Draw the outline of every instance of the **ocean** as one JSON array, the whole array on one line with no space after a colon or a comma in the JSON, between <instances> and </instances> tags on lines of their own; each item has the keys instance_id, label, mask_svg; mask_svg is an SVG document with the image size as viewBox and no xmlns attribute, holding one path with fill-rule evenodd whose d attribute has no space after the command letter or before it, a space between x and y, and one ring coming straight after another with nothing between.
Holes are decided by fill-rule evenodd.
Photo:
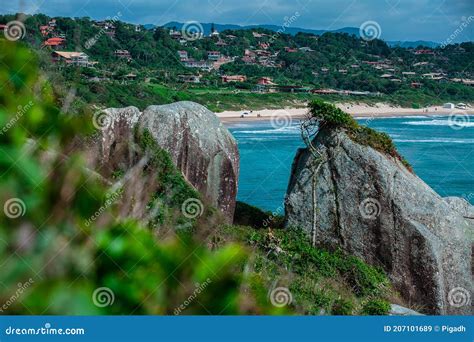
<instances>
[{"instance_id":1,"label":"ocean","mask_svg":"<svg viewBox=\"0 0 474 342\"><path fill-rule=\"evenodd\" d=\"M359 123L389 134L394 141L399 151L412 165L415 173L443 197L450 196L460 196L474 204L474 117L463 117L454 125L448 116L417 116L412 117L378 118L358 118ZM270 121L253 121L230 124L228 128L237 140L241 156L238 200L248 203L263 209L283 214L283 200L286 192L292 164L297 148L304 147L300 134L299 120L295 120L282 127L273 127Z\"/></svg>"}]
</instances>

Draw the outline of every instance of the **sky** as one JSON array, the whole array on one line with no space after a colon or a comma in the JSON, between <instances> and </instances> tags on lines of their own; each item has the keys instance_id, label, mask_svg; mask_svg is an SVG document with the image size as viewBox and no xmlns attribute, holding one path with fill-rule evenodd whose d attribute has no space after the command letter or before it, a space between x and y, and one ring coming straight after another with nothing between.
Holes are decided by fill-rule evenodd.
<instances>
[{"instance_id":1,"label":"sky","mask_svg":"<svg viewBox=\"0 0 474 342\"><path fill-rule=\"evenodd\" d=\"M298 14L290 26L314 29L336 29L344 27L361 27L365 22L372 21L376 22L380 28L380 38L386 40L399 40L403 41L426 40L442 42L454 35L453 42L474 41L474 0L313 0L171 0L167 1L157 0L0 0L0 13L44 13L51 16L88 17L95 19L102 19L119 15L121 20L137 24L149 24L162 25L170 21L177 21L181 22L194 21L209 23L249 25L254 24L272 24L280 26L297 13Z\"/></svg>"}]
</instances>

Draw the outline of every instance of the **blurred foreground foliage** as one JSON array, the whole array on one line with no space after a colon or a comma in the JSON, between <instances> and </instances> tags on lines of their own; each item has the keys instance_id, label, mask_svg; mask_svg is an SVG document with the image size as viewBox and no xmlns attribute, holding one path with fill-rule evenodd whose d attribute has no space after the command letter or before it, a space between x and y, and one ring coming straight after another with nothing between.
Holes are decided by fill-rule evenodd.
<instances>
[{"instance_id":1,"label":"blurred foreground foliage","mask_svg":"<svg viewBox=\"0 0 474 342\"><path fill-rule=\"evenodd\" d=\"M51 87L39 73L35 54L18 44L0 40L0 167L0 203L5 207L0 219L0 313L7 314L174 314L236 314L241 312L241 288L244 278L242 271L248 256L244 249L232 243L212 252L205 244L192 238L186 230L157 239L153 231L138 222L116 218L114 205L106 206L110 190L95 173L85 168L81 154L72 150L71 146L75 137L93 133L91 118L73 113L64 114L57 108ZM102 207L100 224L90 220ZM6 208L13 198L16 205ZM247 305L246 312L255 311Z\"/></svg>"}]
</instances>

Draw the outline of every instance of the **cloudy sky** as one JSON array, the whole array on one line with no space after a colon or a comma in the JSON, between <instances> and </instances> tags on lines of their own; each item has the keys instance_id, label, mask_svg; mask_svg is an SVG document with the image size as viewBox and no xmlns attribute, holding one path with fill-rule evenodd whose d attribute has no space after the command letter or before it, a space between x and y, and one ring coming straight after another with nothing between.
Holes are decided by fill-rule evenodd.
<instances>
[{"instance_id":1,"label":"cloudy sky","mask_svg":"<svg viewBox=\"0 0 474 342\"><path fill-rule=\"evenodd\" d=\"M121 0L1 0L0 13L11 13L20 11L28 13L45 13L51 16L64 16L77 17L88 16L95 19L114 17L120 11L122 20L133 23L162 25L170 21L192 21L247 25L252 24L268 24L283 25L286 19L298 12L299 16L291 26L316 29L335 29L349 26L356 27L367 21L375 21L380 25L382 32L381 38L387 40L430 40L442 42L455 32L459 27L463 27L462 32L456 34L456 41L474 41L474 0L303 0Z\"/></svg>"}]
</instances>

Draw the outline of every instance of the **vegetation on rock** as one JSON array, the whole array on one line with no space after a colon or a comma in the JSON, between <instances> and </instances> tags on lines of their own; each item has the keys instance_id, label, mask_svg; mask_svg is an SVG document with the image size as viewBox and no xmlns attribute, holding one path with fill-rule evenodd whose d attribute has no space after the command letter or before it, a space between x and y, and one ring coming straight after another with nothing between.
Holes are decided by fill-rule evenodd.
<instances>
[{"instance_id":1,"label":"vegetation on rock","mask_svg":"<svg viewBox=\"0 0 474 342\"><path fill-rule=\"evenodd\" d=\"M329 103L318 100L314 100L309 105L311 116L317 120L319 125L320 129L335 129L339 128L344 129L351 138L356 142L365 146L369 146L398 160L406 166L408 170L412 171L410 164L398 152L392 140L388 134L380 132L368 127L359 125L359 123L349 114Z\"/></svg>"}]
</instances>

